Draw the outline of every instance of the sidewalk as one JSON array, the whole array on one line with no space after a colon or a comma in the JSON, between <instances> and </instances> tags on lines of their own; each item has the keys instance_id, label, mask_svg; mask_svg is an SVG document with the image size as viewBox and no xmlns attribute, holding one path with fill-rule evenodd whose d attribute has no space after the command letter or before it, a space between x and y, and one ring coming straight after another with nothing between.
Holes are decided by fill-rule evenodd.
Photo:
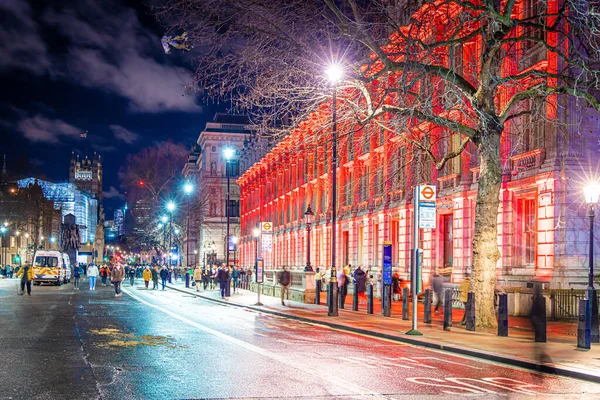
<instances>
[{"instance_id":1,"label":"sidewalk","mask_svg":"<svg viewBox=\"0 0 600 400\"><path fill-rule=\"evenodd\" d=\"M352 312L352 299L349 295L344 310L339 310L339 317L327 317L327 308L323 305L307 304L286 300L286 306L282 306L279 298L261 295L262 306L255 306L258 294L243 289L222 301L218 290L209 290L196 292L195 288L186 289L184 283L175 281L167 287L188 293L192 292L205 299L308 322L316 323L343 330L470 356L535 370L583 379L600 383L600 344L594 344L590 350L578 350L576 333L577 327L574 323L548 321L548 343L535 343L529 322L526 318L514 317L509 319L509 337L499 337L493 332L469 332L459 325L463 310L454 310L453 315L454 326L450 332L442 330L442 316L433 315L433 324L424 324L422 316L422 304L420 304L418 328L424 336L408 336L404 334L411 328L411 321L401 320L401 302L395 302L393 306L392 317L382 317L380 305L376 304L372 315L366 314L366 305L359 305L359 311ZM325 298L323 292L322 303Z\"/></svg>"}]
</instances>

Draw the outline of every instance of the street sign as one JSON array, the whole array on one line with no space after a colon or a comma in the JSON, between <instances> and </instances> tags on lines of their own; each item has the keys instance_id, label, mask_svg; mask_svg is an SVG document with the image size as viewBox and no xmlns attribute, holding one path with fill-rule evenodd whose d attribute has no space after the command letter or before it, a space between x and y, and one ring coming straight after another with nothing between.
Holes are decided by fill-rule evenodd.
<instances>
[{"instance_id":1,"label":"street sign","mask_svg":"<svg viewBox=\"0 0 600 400\"><path fill-rule=\"evenodd\" d=\"M383 242L383 250L382 248L383 256L383 281L384 285L392 285L392 242Z\"/></svg>"},{"instance_id":2,"label":"street sign","mask_svg":"<svg viewBox=\"0 0 600 400\"><path fill-rule=\"evenodd\" d=\"M436 228L436 203L424 202L420 202L419 207L419 228L433 229Z\"/></svg>"},{"instance_id":3,"label":"street sign","mask_svg":"<svg viewBox=\"0 0 600 400\"><path fill-rule=\"evenodd\" d=\"M435 202L436 200L436 186L434 185L420 185L419 188L419 201L422 202Z\"/></svg>"},{"instance_id":4,"label":"street sign","mask_svg":"<svg viewBox=\"0 0 600 400\"><path fill-rule=\"evenodd\" d=\"M262 258L257 258L256 263L256 283L263 283L264 281L264 263Z\"/></svg>"},{"instance_id":5,"label":"street sign","mask_svg":"<svg viewBox=\"0 0 600 400\"><path fill-rule=\"evenodd\" d=\"M268 252L268 253L272 252L273 230L273 226L271 222L261 222L261 252Z\"/></svg>"}]
</instances>

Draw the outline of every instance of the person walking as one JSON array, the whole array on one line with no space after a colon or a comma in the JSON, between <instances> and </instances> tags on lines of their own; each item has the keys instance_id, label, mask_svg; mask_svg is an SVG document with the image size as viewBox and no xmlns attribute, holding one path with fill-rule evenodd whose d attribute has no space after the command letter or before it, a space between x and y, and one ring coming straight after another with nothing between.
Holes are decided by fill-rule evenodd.
<instances>
[{"instance_id":1,"label":"person walking","mask_svg":"<svg viewBox=\"0 0 600 400\"><path fill-rule=\"evenodd\" d=\"M221 298L223 299L225 298L226 288L229 281L230 277L228 270L228 268L223 264L218 270L216 274L216 277L219 282L220 288Z\"/></svg>"},{"instance_id":2,"label":"person walking","mask_svg":"<svg viewBox=\"0 0 600 400\"><path fill-rule=\"evenodd\" d=\"M197 293L198 292L199 292L200 285L203 280L203 275L202 270L200 267L196 267L193 272L193 277L195 284Z\"/></svg>"},{"instance_id":3,"label":"person walking","mask_svg":"<svg viewBox=\"0 0 600 400\"><path fill-rule=\"evenodd\" d=\"M440 305L443 305L443 296L444 298L443 289L443 278L437 273L435 273L432 280L432 288L436 298L434 312L437 316L441 313L439 311Z\"/></svg>"},{"instance_id":4,"label":"person walking","mask_svg":"<svg viewBox=\"0 0 600 400\"><path fill-rule=\"evenodd\" d=\"M136 275L136 268L133 266L132 265L129 269L128 273L130 282L130 286L134 286L135 279Z\"/></svg>"},{"instance_id":5,"label":"person walking","mask_svg":"<svg viewBox=\"0 0 600 400\"><path fill-rule=\"evenodd\" d=\"M366 304L366 286L367 276L365 272L363 271L361 266L358 266L354 273L354 278L356 282L356 287L359 299L359 304Z\"/></svg>"},{"instance_id":6,"label":"person walking","mask_svg":"<svg viewBox=\"0 0 600 400\"><path fill-rule=\"evenodd\" d=\"M202 276L203 290L206 290L209 283L209 276L207 271L203 270L202 271Z\"/></svg>"},{"instance_id":7,"label":"person walking","mask_svg":"<svg viewBox=\"0 0 600 400\"><path fill-rule=\"evenodd\" d=\"M460 284L459 288L460 294L460 301L463 303L465 311L461 320L460 324L462 325L466 325L466 308L468 298L468 294L470 290L470 278L468 273Z\"/></svg>"},{"instance_id":8,"label":"person walking","mask_svg":"<svg viewBox=\"0 0 600 400\"><path fill-rule=\"evenodd\" d=\"M25 287L27 288L27 293L30 297L31 293L31 283L34 278L34 275L32 265L26 264L20 268L16 274L16 278L21 277L20 286L20 295L24 295Z\"/></svg>"},{"instance_id":9,"label":"person walking","mask_svg":"<svg viewBox=\"0 0 600 400\"><path fill-rule=\"evenodd\" d=\"M340 304L340 308L343 308L345 303L346 292L347 284L347 277L345 273L343 268L339 268L337 275L338 291Z\"/></svg>"},{"instance_id":10,"label":"person walking","mask_svg":"<svg viewBox=\"0 0 600 400\"><path fill-rule=\"evenodd\" d=\"M115 297L121 297L122 295L121 288L121 284L124 279L125 275L125 271L123 266L120 264L116 264L112 269L110 279L111 283L114 285L115 291Z\"/></svg>"},{"instance_id":11,"label":"person walking","mask_svg":"<svg viewBox=\"0 0 600 400\"><path fill-rule=\"evenodd\" d=\"M285 306L284 300L285 298L286 293L289 299L289 287L291 283L291 273L288 271L286 266L284 266L282 271L279 276L279 282L281 289L281 301L283 306Z\"/></svg>"},{"instance_id":12,"label":"person walking","mask_svg":"<svg viewBox=\"0 0 600 400\"><path fill-rule=\"evenodd\" d=\"M102 265L99 270L99 274L101 278L102 282L102 286L106 286L107 284L107 279L109 275L109 270L107 266L106 265Z\"/></svg>"},{"instance_id":13,"label":"person walking","mask_svg":"<svg viewBox=\"0 0 600 400\"><path fill-rule=\"evenodd\" d=\"M96 276L97 278L99 272L97 266L94 264L90 264L87 269L87 275L89 283L89 290L93 291L95 290L96 282Z\"/></svg>"},{"instance_id":14,"label":"person walking","mask_svg":"<svg viewBox=\"0 0 600 400\"><path fill-rule=\"evenodd\" d=\"M81 270L79 266L77 265L76 264L73 268L73 287L75 291L79 291L81 274Z\"/></svg>"},{"instance_id":15,"label":"person walking","mask_svg":"<svg viewBox=\"0 0 600 400\"><path fill-rule=\"evenodd\" d=\"M153 283L153 290L157 290L158 288L159 273L158 268L157 266L154 266L151 271L151 275Z\"/></svg>"},{"instance_id":16,"label":"person walking","mask_svg":"<svg viewBox=\"0 0 600 400\"><path fill-rule=\"evenodd\" d=\"M163 265L160 271L160 274L162 289L164 292L166 284L169 277L169 270Z\"/></svg>"},{"instance_id":17,"label":"person walking","mask_svg":"<svg viewBox=\"0 0 600 400\"><path fill-rule=\"evenodd\" d=\"M213 265L211 265L209 270L210 284L210 289L213 290L216 285L217 278L217 274L218 270L213 269Z\"/></svg>"},{"instance_id":18,"label":"person walking","mask_svg":"<svg viewBox=\"0 0 600 400\"><path fill-rule=\"evenodd\" d=\"M147 265L142 272L142 277L144 281L146 289L150 288L149 287L149 282L152 277L152 272L151 272L149 267Z\"/></svg>"},{"instance_id":19,"label":"person walking","mask_svg":"<svg viewBox=\"0 0 600 400\"><path fill-rule=\"evenodd\" d=\"M231 276L233 280L233 292L236 293L237 289L239 286L240 271L238 270L236 266L234 266L231 273Z\"/></svg>"}]
</instances>

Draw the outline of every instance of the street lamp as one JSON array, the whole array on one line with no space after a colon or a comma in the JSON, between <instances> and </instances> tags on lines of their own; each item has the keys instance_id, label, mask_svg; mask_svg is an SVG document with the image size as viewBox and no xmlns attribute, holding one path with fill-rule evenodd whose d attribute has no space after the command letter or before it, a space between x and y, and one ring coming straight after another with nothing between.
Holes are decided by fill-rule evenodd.
<instances>
[{"instance_id":1,"label":"street lamp","mask_svg":"<svg viewBox=\"0 0 600 400\"><path fill-rule=\"evenodd\" d=\"M588 206L588 216L590 220L590 231L589 254L589 288L592 289L594 288L594 274L593 270L594 264L594 250L593 246L594 238L594 228L595 206L598 202L600 197L600 184L597 182L593 182L589 184L584 188L585 199Z\"/></svg>"},{"instance_id":2,"label":"street lamp","mask_svg":"<svg viewBox=\"0 0 600 400\"><path fill-rule=\"evenodd\" d=\"M170 201L166 204L166 208L169 213L169 254L171 254L172 242L172 219L173 213L176 208L176 204L172 201ZM169 264L167 265L171 266L173 261L169 260Z\"/></svg>"},{"instance_id":3,"label":"street lamp","mask_svg":"<svg viewBox=\"0 0 600 400\"><path fill-rule=\"evenodd\" d=\"M310 234L311 226L314 220L314 213L311 208L309 204L308 207L304 215L305 215L307 231L307 262L304 271L307 272L312 272L313 270L311 266L310 257L310 245L311 247L310 238L311 240Z\"/></svg>"},{"instance_id":4,"label":"street lamp","mask_svg":"<svg viewBox=\"0 0 600 400\"><path fill-rule=\"evenodd\" d=\"M190 239L189 235L190 227L190 198L194 188L193 184L190 182L186 182L183 187L184 192L187 197L187 212L186 243L186 265L189 269L190 264L189 261L189 245Z\"/></svg>"},{"instance_id":5,"label":"street lamp","mask_svg":"<svg viewBox=\"0 0 600 400\"><path fill-rule=\"evenodd\" d=\"M328 316L338 316L338 293L336 273L336 234L337 190L337 99L337 88L338 82L343 78L343 70L339 65L333 64L326 71L329 79L333 85L332 112L332 159L331 163L332 189L332 202L331 219L332 223L331 228L331 238L332 242L331 249L331 275L329 285L329 293Z\"/></svg>"},{"instance_id":6,"label":"street lamp","mask_svg":"<svg viewBox=\"0 0 600 400\"><path fill-rule=\"evenodd\" d=\"M226 262L227 268L229 265L229 250L230 228L230 175L230 169L229 165L230 161L235 154L235 150L230 147L226 147L223 152L226 160L226 169L227 185L226 208Z\"/></svg>"},{"instance_id":7,"label":"street lamp","mask_svg":"<svg viewBox=\"0 0 600 400\"><path fill-rule=\"evenodd\" d=\"M256 264L258 257L258 238L260 234L260 232L259 228L254 227L252 233L255 240L255 264Z\"/></svg>"},{"instance_id":8,"label":"street lamp","mask_svg":"<svg viewBox=\"0 0 600 400\"><path fill-rule=\"evenodd\" d=\"M7 230L6 225L7 225L5 222L4 226L0 226L0 233L2 236L1 241L1 248L0 255L1 261L0 261L2 266L5 266L5 258L4 254L5 240L5 234Z\"/></svg>"}]
</instances>

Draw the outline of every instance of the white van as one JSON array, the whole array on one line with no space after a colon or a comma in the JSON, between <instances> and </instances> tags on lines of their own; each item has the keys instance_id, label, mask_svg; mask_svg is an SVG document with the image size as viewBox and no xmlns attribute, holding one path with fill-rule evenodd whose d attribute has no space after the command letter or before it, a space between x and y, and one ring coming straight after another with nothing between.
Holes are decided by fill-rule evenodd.
<instances>
[{"instance_id":1,"label":"white van","mask_svg":"<svg viewBox=\"0 0 600 400\"><path fill-rule=\"evenodd\" d=\"M61 284L69 282L71 278L71 269L68 255L59 251L51 251L39 250L35 253L33 266L34 280L34 284L38 285L44 282L54 283L55 285L60 286Z\"/></svg>"}]
</instances>

